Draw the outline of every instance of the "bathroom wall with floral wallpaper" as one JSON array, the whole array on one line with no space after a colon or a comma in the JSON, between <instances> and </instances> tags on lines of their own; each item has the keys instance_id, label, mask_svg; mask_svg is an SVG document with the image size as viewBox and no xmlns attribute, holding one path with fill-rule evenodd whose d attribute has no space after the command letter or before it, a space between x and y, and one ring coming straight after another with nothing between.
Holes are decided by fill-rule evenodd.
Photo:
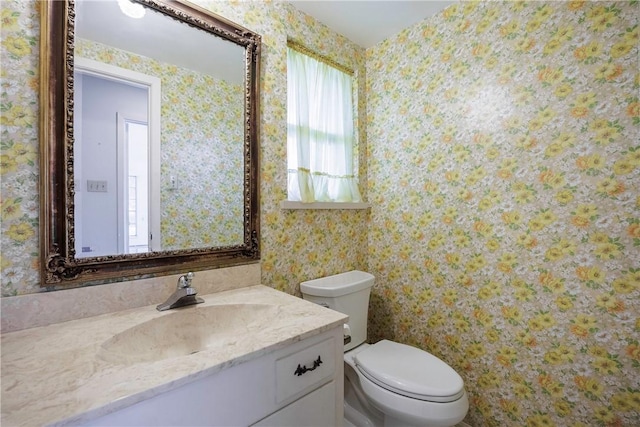
<instances>
[{"instance_id":1,"label":"bathroom wall with floral wallpaper","mask_svg":"<svg viewBox=\"0 0 640 427\"><path fill-rule=\"evenodd\" d=\"M473 426L631 426L640 424L640 290L640 215L638 23L638 2L463 2L365 51L284 2L198 1L200 5L263 35L261 88L261 215L262 283L297 295L299 281L356 268L372 271L377 280L372 297L370 339L390 338L429 350L451 364L463 377L472 403L466 422ZM285 211L278 206L286 197L286 41L289 37L356 70L358 89L359 172L363 194L374 206L368 211ZM40 292L38 272L38 2L14 0L0 2L2 26L0 108L2 296Z\"/></svg>"},{"instance_id":2,"label":"bathroom wall with floral wallpaper","mask_svg":"<svg viewBox=\"0 0 640 427\"><path fill-rule=\"evenodd\" d=\"M161 79L161 152L160 167L161 249L166 250L212 246L222 246L238 244L243 241L243 224L241 220L243 209L243 160L242 151L238 149L244 141L243 122L244 90L242 85L171 64L165 63L77 37L74 49L74 55L157 77ZM242 64L238 63L238 72L242 74ZM176 185L171 184L171 177L175 178ZM211 116L211 121L202 119Z\"/></svg>"},{"instance_id":3,"label":"bathroom wall with floral wallpaper","mask_svg":"<svg viewBox=\"0 0 640 427\"><path fill-rule=\"evenodd\" d=\"M357 83L360 180L362 191L366 195L366 135L364 131L364 50L296 9L286 2L232 2L198 0L199 5L262 35L260 143L261 183L261 234L262 282L290 293L298 293L298 283L304 280L357 268L366 269L366 211L332 210L322 211L280 210L280 202L286 198L286 44L289 37L355 70ZM37 1L8 0L0 2L2 40L0 54L2 65L2 84L0 89L2 154L1 186L2 196L2 219L0 239L2 246L1 276L3 296L28 294L41 291L38 270L38 210L39 202L38 179L38 128L39 6Z\"/></svg>"},{"instance_id":4,"label":"bathroom wall with floral wallpaper","mask_svg":"<svg viewBox=\"0 0 640 427\"><path fill-rule=\"evenodd\" d=\"M369 163L369 201L373 203L368 249L368 267L377 279L372 302L369 331L372 339L388 338L420 346L445 360L463 376L471 403L466 421L473 426L640 426L640 135L639 4L635 2L532 2L465 2L453 6L367 50L367 127Z\"/></svg>"}]
</instances>

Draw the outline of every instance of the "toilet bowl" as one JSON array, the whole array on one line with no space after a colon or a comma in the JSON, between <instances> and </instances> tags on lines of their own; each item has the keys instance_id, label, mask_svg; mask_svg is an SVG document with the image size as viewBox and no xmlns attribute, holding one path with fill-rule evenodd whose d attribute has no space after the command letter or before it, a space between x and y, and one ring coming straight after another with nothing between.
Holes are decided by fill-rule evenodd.
<instances>
[{"instance_id":1,"label":"toilet bowl","mask_svg":"<svg viewBox=\"0 0 640 427\"><path fill-rule=\"evenodd\" d=\"M383 422L376 425L393 426L421 426L446 427L455 425L463 419L468 409L468 400L461 377L452 368L436 357L417 348L385 340L372 345L363 344L345 354L345 370L350 369L358 376L355 385L353 377L349 378L350 386L360 388L372 406L382 413L382 417L374 411L370 412L375 417L382 418Z\"/></svg>"},{"instance_id":2,"label":"toilet bowl","mask_svg":"<svg viewBox=\"0 0 640 427\"><path fill-rule=\"evenodd\" d=\"M373 344L365 343L369 294L375 278L370 274L358 270L300 283L303 298L349 315L348 327L344 329L350 333L350 342L345 345L344 361L345 375L345 424L360 427L422 426L445 427L453 426L463 420L468 410L468 400L462 379L456 371L440 359L421 349L387 340L383 340Z\"/></svg>"}]
</instances>

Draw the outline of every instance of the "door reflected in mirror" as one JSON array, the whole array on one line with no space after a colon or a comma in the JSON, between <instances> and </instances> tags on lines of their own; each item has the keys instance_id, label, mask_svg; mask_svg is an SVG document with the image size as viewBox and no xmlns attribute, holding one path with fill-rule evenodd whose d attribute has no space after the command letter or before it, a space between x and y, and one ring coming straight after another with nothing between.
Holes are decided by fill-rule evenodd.
<instances>
[{"instance_id":1,"label":"door reflected in mirror","mask_svg":"<svg viewBox=\"0 0 640 427\"><path fill-rule=\"evenodd\" d=\"M118 147L123 147L126 158L122 163L122 171L123 181L122 192L118 192L118 200L125 200L118 213L120 218L118 225L118 251L124 253L144 253L150 251L150 241L160 236L154 236L149 227L149 201L151 196L149 174L149 149L148 122L140 122L119 116L118 125L118 135L124 134L122 145L118 140Z\"/></svg>"},{"instance_id":2,"label":"door reflected in mirror","mask_svg":"<svg viewBox=\"0 0 640 427\"><path fill-rule=\"evenodd\" d=\"M150 138L160 132L157 128L151 133L150 126L160 126L157 119L152 121L149 112L151 86L160 84L158 80L134 75L125 70L112 67L107 70L101 63L80 60L76 66L74 101L77 113L74 117L74 126L76 138L74 146L75 170L75 238L77 258L98 256L149 252L161 242L159 230L159 164L152 164L158 157L150 154L160 149L158 138ZM140 84L141 80L147 80L148 84Z\"/></svg>"}]
</instances>

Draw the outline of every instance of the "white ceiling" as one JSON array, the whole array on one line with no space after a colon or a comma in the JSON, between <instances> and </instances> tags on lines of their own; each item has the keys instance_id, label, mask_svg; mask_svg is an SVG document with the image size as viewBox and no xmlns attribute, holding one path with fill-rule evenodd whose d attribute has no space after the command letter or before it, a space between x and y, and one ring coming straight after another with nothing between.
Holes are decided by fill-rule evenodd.
<instances>
[{"instance_id":1,"label":"white ceiling","mask_svg":"<svg viewBox=\"0 0 640 427\"><path fill-rule=\"evenodd\" d=\"M77 0L77 36L112 46L168 63L178 63L187 68L239 84L244 76L242 65L244 61L243 50L236 45L189 27L149 9L143 19L131 19L121 12L115 1L91 0ZM440 11L456 1L417 0L295 0L289 2L296 8L308 14L362 47L367 48Z\"/></svg>"},{"instance_id":2,"label":"white ceiling","mask_svg":"<svg viewBox=\"0 0 640 427\"><path fill-rule=\"evenodd\" d=\"M341 0L295 0L290 2L294 7L306 13L364 48L368 48L393 35L435 14L458 1L420 0L413 0L409 1L401 0L394 1L390 0Z\"/></svg>"}]
</instances>

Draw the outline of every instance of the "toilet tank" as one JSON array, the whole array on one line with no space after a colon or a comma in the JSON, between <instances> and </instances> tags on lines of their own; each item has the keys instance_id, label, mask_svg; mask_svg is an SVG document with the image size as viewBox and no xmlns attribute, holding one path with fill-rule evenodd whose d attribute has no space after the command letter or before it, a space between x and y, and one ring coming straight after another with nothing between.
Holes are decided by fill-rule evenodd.
<instances>
[{"instance_id":1,"label":"toilet tank","mask_svg":"<svg viewBox=\"0 0 640 427\"><path fill-rule=\"evenodd\" d=\"M344 351L347 351L365 342L367 337L368 306L371 289L374 283L374 276L369 273L355 270L352 271L303 282L299 285L304 299L324 306L349 316L348 325L350 330L351 342L345 345Z\"/></svg>"}]
</instances>

